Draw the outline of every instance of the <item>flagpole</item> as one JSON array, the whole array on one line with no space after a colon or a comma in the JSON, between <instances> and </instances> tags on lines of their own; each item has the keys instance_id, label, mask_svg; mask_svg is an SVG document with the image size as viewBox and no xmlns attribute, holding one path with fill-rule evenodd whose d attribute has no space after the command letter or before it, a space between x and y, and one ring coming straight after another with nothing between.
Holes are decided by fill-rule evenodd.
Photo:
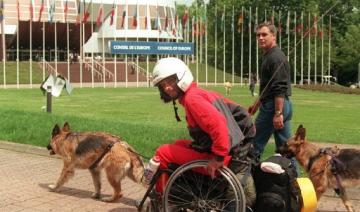
<instances>
[{"instance_id":1,"label":"flagpole","mask_svg":"<svg viewBox=\"0 0 360 212\"><path fill-rule=\"evenodd\" d=\"M243 51L244 53L243 45L244 47L243 42L243 37L244 39L243 33L244 35L243 29L243 25L244 25L242 22L241 27L241 62L240 60L241 65L240 66L241 74L240 83L242 87L243 83ZM242 5L241 14L243 18L244 16L244 8Z\"/></svg>"},{"instance_id":2,"label":"flagpole","mask_svg":"<svg viewBox=\"0 0 360 212\"><path fill-rule=\"evenodd\" d=\"M318 32L317 27L317 15L314 17L315 21L314 19L314 24L316 24L314 31L315 31L314 42L314 80L315 78L314 82L316 86L317 82L317 33L318 35L317 30Z\"/></svg>"},{"instance_id":3,"label":"flagpole","mask_svg":"<svg viewBox=\"0 0 360 212\"><path fill-rule=\"evenodd\" d=\"M138 17L139 17L139 13L138 0L136 3L136 30L139 32L140 30L140 23ZM136 57L136 62L137 66L136 67L136 71L137 87L139 87L139 54L137 54ZM138 34L139 34L138 32L137 34L137 38L136 39L138 43L139 40Z\"/></svg>"},{"instance_id":4,"label":"flagpole","mask_svg":"<svg viewBox=\"0 0 360 212\"><path fill-rule=\"evenodd\" d=\"M331 15L329 15L329 37L328 41L329 43L328 47L329 45L328 50L329 48L328 52L329 50L328 59L328 76L332 75L331 74ZM328 81L328 84L330 84L330 78Z\"/></svg>"},{"instance_id":5,"label":"flagpole","mask_svg":"<svg viewBox=\"0 0 360 212\"><path fill-rule=\"evenodd\" d=\"M310 56L311 50L311 27L310 29L311 22L310 11L308 14L308 80L307 84L309 85L310 83L310 79L311 63L311 54Z\"/></svg>"},{"instance_id":6,"label":"flagpole","mask_svg":"<svg viewBox=\"0 0 360 212\"><path fill-rule=\"evenodd\" d=\"M114 57L114 86L116 89L117 85L117 55L115 52ZM116 14L113 14L113 20L114 18L114 17L118 17L118 11L117 4L115 7L115 0L113 4L113 10L115 10L111 12ZM114 40L115 42L117 40L117 36L115 32L114 34ZM115 20L115 31L116 33L117 18Z\"/></svg>"},{"instance_id":7,"label":"flagpole","mask_svg":"<svg viewBox=\"0 0 360 212\"><path fill-rule=\"evenodd\" d=\"M297 83L296 78L297 68L296 70L297 66L297 59L296 61L297 51L296 49L297 45L297 27L296 22L297 18L296 15L296 11L294 11L294 82L295 86Z\"/></svg>"},{"instance_id":8,"label":"flagpole","mask_svg":"<svg viewBox=\"0 0 360 212\"><path fill-rule=\"evenodd\" d=\"M4 22L5 20L4 15L4 11L2 11L1 29L2 35L2 45L3 49L2 47L3 59L2 57L3 61L2 60L3 64L3 82L4 88L8 87L6 85L6 63L5 65L6 61L6 46L5 37ZM4 10L4 2L2 2L2 10Z\"/></svg>"},{"instance_id":9,"label":"flagpole","mask_svg":"<svg viewBox=\"0 0 360 212\"><path fill-rule=\"evenodd\" d=\"M29 79L30 83L30 88L32 88L32 18L31 16L30 25L30 34L29 32L30 40L30 53L29 51L30 55L29 61L30 65L30 75Z\"/></svg>"},{"instance_id":10,"label":"flagpole","mask_svg":"<svg viewBox=\"0 0 360 212\"><path fill-rule=\"evenodd\" d=\"M258 43L256 40L256 75L257 83L259 83L259 52ZM255 16L256 20L255 19L256 28L258 25L258 7L256 7L256 18ZM255 28L255 32L256 34L256 30Z\"/></svg>"},{"instance_id":11,"label":"flagpole","mask_svg":"<svg viewBox=\"0 0 360 212\"><path fill-rule=\"evenodd\" d=\"M147 32L151 31L152 25L151 27L151 23L150 19L151 20L148 15L149 13L149 5L147 2L146 7L146 26L147 26L146 28ZM147 54L146 57L146 73L147 87L150 87L150 83L149 66L149 54ZM149 38L147 35L146 41L149 42ZM150 25L150 29L149 31L149 27Z\"/></svg>"},{"instance_id":12,"label":"flagpole","mask_svg":"<svg viewBox=\"0 0 360 212\"><path fill-rule=\"evenodd\" d=\"M91 78L92 88L94 88L94 42L90 42L92 43L91 58ZM94 26L93 28L94 22L94 14L93 7L93 3L91 0L91 33L93 36Z\"/></svg>"},{"instance_id":13,"label":"flagpole","mask_svg":"<svg viewBox=\"0 0 360 212\"><path fill-rule=\"evenodd\" d=\"M198 84L199 80L199 72L198 74L199 70L199 26L198 9L198 4L196 1L196 16L195 20L196 28L196 33L195 37L196 41L196 81Z\"/></svg>"},{"instance_id":14,"label":"flagpole","mask_svg":"<svg viewBox=\"0 0 360 212\"><path fill-rule=\"evenodd\" d=\"M303 71L304 73L303 66L304 59L303 56L304 58L303 52L304 54L303 50L304 46L304 41L303 43L304 38L303 27L304 29L303 25L304 27L303 22L303 10L301 13L301 27L302 25L301 32L301 63L300 61L301 69L301 78L300 85L303 85Z\"/></svg>"},{"instance_id":15,"label":"flagpole","mask_svg":"<svg viewBox=\"0 0 360 212\"><path fill-rule=\"evenodd\" d=\"M218 22L217 15L217 3L215 3L215 46L214 50L215 54L214 63L215 72L214 81L215 87L217 84L217 26Z\"/></svg>"},{"instance_id":16,"label":"flagpole","mask_svg":"<svg viewBox=\"0 0 360 212\"><path fill-rule=\"evenodd\" d=\"M322 31L321 38L321 84L325 83L324 82L324 39L323 37L324 31L323 24L324 26L323 21L323 17L322 15L321 22L321 33Z\"/></svg>"},{"instance_id":17,"label":"flagpole","mask_svg":"<svg viewBox=\"0 0 360 212\"><path fill-rule=\"evenodd\" d=\"M202 63L203 61L203 51L202 36L203 38L202 33L202 18L199 16L201 16L200 11L197 16L198 20L198 27L197 31L198 29L199 45L199 62Z\"/></svg>"},{"instance_id":18,"label":"flagpole","mask_svg":"<svg viewBox=\"0 0 360 212\"><path fill-rule=\"evenodd\" d=\"M80 41L79 45L80 45L79 51L80 61L79 60L80 64L80 71L79 69L80 73L79 73L80 75L80 88L84 87L82 85L82 70L83 66L82 68L83 63L82 58L83 60L82 55L82 50L83 52L82 47L83 49L82 42L82 25L83 23L81 19L81 15L80 17L80 21L79 25L80 29L80 36L79 34L80 38L79 37ZM81 6L79 5L78 5L79 7Z\"/></svg>"},{"instance_id":19,"label":"flagpole","mask_svg":"<svg viewBox=\"0 0 360 212\"><path fill-rule=\"evenodd\" d=\"M19 90L19 25L20 27L19 21L19 17L20 15L18 14L17 24L17 60L16 58L17 65L17 71L16 69L17 77L17 87ZM17 0L17 7L20 7L19 6L19 2ZM44 68L45 68L43 63L43 74L44 72ZM43 75L43 81L44 79L44 73ZM19 8L18 8L18 12L19 14Z\"/></svg>"},{"instance_id":20,"label":"flagpole","mask_svg":"<svg viewBox=\"0 0 360 212\"><path fill-rule=\"evenodd\" d=\"M205 20L205 62L206 78L206 87L208 84L208 45L207 30L207 21ZM205 1L205 18L206 20L207 14L207 4Z\"/></svg>"},{"instance_id":21,"label":"flagpole","mask_svg":"<svg viewBox=\"0 0 360 212\"><path fill-rule=\"evenodd\" d=\"M252 32L251 28L252 30L251 23L252 8L250 5L249 12L249 71L248 76L249 78L248 83L250 83L251 71L251 58L252 60L251 56L253 55L251 55L252 51L250 50L252 50L251 45L252 38L251 34Z\"/></svg>"},{"instance_id":22,"label":"flagpole","mask_svg":"<svg viewBox=\"0 0 360 212\"><path fill-rule=\"evenodd\" d=\"M106 72L105 68L106 70L105 55L105 48L104 27L103 28L104 24L104 19L103 12L104 14L103 0L101 2L101 26L102 42L102 64L103 68L102 66L103 80L103 85L104 89L106 86Z\"/></svg>"},{"instance_id":23,"label":"flagpole","mask_svg":"<svg viewBox=\"0 0 360 212\"><path fill-rule=\"evenodd\" d=\"M288 38L287 45L287 60L290 61L290 11L288 11L287 18L286 26L287 40Z\"/></svg>"},{"instance_id":24,"label":"flagpole","mask_svg":"<svg viewBox=\"0 0 360 212\"><path fill-rule=\"evenodd\" d=\"M234 72L235 74L234 67L234 59L235 61L234 54L234 27L235 29L234 22L234 5L232 8L232 84L234 84Z\"/></svg>"},{"instance_id":25,"label":"flagpole","mask_svg":"<svg viewBox=\"0 0 360 212\"><path fill-rule=\"evenodd\" d=\"M226 61L225 46L225 39L226 37L225 24L226 26L225 21L226 18L225 13L226 15L225 10L225 3L223 6L223 21L222 19L223 23L223 82L225 85L226 79L225 75L226 73L226 63L225 65Z\"/></svg>"},{"instance_id":26,"label":"flagpole","mask_svg":"<svg viewBox=\"0 0 360 212\"><path fill-rule=\"evenodd\" d=\"M66 20L67 36L67 79L70 83L70 52L69 47L70 49L69 42L69 25L68 20Z\"/></svg>"},{"instance_id":27,"label":"flagpole","mask_svg":"<svg viewBox=\"0 0 360 212\"><path fill-rule=\"evenodd\" d=\"M46 40L45 33L45 22L43 22L43 58L42 60L43 64L42 62L43 76L43 82L45 79L45 60L46 62L45 53L45 47L46 49L45 44L46 43L45 40L46 42L45 38Z\"/></svg>"},{"instance_id":28,"label":"flagpole","mask_svg":"<svg viewBox=\"0 0 360 212\"><path fill-rule=\"evenodd\" d=\"M127 41L127 37L128 23L128 5L127 0L125 2L126 12L125 17L124 17L126 21L125 24L125 41ZM128 56L126 53L125 58L125 65L126 63L125 68L125 86L127 89L128 85Z\"/></svg>"},{"instance_id":29,"label":"flagpole","mask_svg":"<svg viewBox=\"0 0 360 212\"><path fill-rule=\"evenodd\" d=\"M281 10L280 10L278 15L279 15L278 23L278 27L279 39L279 48L282 49L282 37L281 33L282 35L281 22Z\"/></svg>"},{"instance_id":30,"label":"flagpole","mask_svg":"<svg viewBox=\"0 0 360 212\"><path fill-rule=\"evenodd\" d=\"M58 58L57 53L57 20L55 20L55 67L56 77L58 74L58 63L57 63L58 61L57 56Z\"/></svg>"}]
</instances>

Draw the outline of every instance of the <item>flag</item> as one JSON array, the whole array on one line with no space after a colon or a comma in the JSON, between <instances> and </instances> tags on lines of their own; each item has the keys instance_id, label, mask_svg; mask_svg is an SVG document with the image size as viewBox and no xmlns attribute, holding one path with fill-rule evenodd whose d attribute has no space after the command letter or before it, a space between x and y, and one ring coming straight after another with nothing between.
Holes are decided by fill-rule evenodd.
<instances>
[{"instance_id":1,"label":"flag","mask_svg":"<svg viewBox=\"0 0 360 212\"><path fill-rule=\"evenodd\" d=\"M124 28L124 26L126 15L126 11L124 6L124 10L122 15L122 19L121 28Z\"/></svg>"},{"instance_id":2,"label":"flag","mask_svg":"<svg viewBox=\"0 0 360 212\"><path fill-rule=\"evenodd\" d=\"M137 6L138 5L136 5L133 17L132 26L136 28L137 26L137 8L138 10Z\"/></svg>"},{"instance_id":3,"label":"flag","mask_svg":"<svg viewBox=\"0 0 360 212\"><path fill-rule=\"evenodd\" d=\"M239 16L237 23L237 30L239 34L241 31L241 27L243 23L244 20L243 11L242 11Z\"/></svg>"},{"instance_id":4,"label":"flag","mask_svg":"<svg viewBox=\"0 0 360 212\"><path fill-rule=\"evenodd\" d=\"M4 18L4 1L2 0L0 0L0 21L2 22Z\"/></svg>"},{"instance_id":5,"label":"flag","mask_svg":"<svg viewBox=\"0 0 360 212\"><path fill-rule=\"evenodd\" d=\"M83 2L84 6L83 21L83 23L86 23L88 20L90 15L89 10L90 4L92 4L92 1L90 2L86 8L86 11L85 8L86 4L85 1Z\"/></svg>"},{"instance_id":6,"label":"flag","mask_svg":"<svg viewBox=\"0 0 360 212\"><path fill-rule=\"evenodd\" d=\"M173 31L173 35L176 36L177 35L178 25L178 16L176 13L174 23L172 31Z\"/></svg>"},{"instance_id":7,"label":"flag","mask_svg":"<svg viewBox=\"0 0 360 212\"><path fill-rule=\"evenodd\" d=\"M30 0L29 10L30 16L30 20L33 21L33 2L34 1Z\"/></svg>"},{"instance_id":8,"label":"flag","mask_svg":"<svg viewBox=\"0 0 360 212\"><path fill-rule=\"evenodd\" d=\"M144 20L145 25L145 29L147 29L147 22L148 18L147 15L148 17L147 10L148 9L145 9L146 13L145 14L145 22Z\"/></svg>"},{"instance_id":9,"label":"flag","mask_svg":"<svg viewBox=\"0 0 360 212\"><path fill-rule=\"evenodd\" d=\"M42 0L40 9L39 13L39 17L38 22L41 22L42 13L44 9L44 0Z\"/></svg>"},{"instance_id":10,"label":"flag","mask_svg":"<svg viewBox=\"0 0 360 212\"><path fill-rule=\"evenodd\" d=\"M286 24L286 34L289 34L290 28L290 15L289 12L287 17Z\"/></svg>"},{"instance_id":11,"label":"flag","mask_svg":"<svg viewBox=\"0 0 360 212\"><path fill-rule=\"evenodd\" d=\"M159 13L158 7L156 10L157 11L154 25L154 29L160 30L159 31L160 33L161 29L161 25Z\"/></svg>"},{"instance_id":12,"label":"flag","mask_svg":"<svg viewBox=\"0 0 360 212\"><path fill-rule=\"evenodd\" d=\"M278 33L280 33L280 35L282 31L281 20L279 17L278 24Z\"/></svg>"},{"instance_id":13,"label":"flag","mask_svg":"<svg viewBox=\"0 0 360 212\"><path fill-rule=\"evenodd\" d=\"M110 26L113 25L115 10L115 0L112 7L112 8L110 12Z\"/></svg>"},{"instance_id":14,"label":"flag","mask_svg":"<svg viewBox=\"0 0 360 212\"><path fill-rule=\"evenodd\" d=\"M65 22L67 22L67 18L68 8L68 0L65 1L64 12L65 18Z\"/></svg>"},{"instance_id":15,"label":"flag","mask_svg":"<svg viewBox=\"0 0 360 212\"><path fill-rule=\"evenodd\" d=\"M100 27L101 23L103 19L102 15L103 17L103 6L102 4L99 8L99 9L96 21L97 26Z\"/></svg>"},{"instance_id":16,"label":"flag","mask_svg":"<svg viewBox=\"0 0 360 212\"><path fill-rule=\"evenodd\" d=\"M55 9L55 0L51 0L50 3L48 11L49 10L48 12L49 14L49 21L52 22L53 20Z\"/></svg>"},{"instance_id":17,"label":"flag","mask_svg":"<svg viewBox=\"0 0 360 212\"><path fill-rule=\"evenodd\" d=\"M301 32L303 29L303 24L301 23L299 24L295 27L295 33L301 33Z\"/></svg>"},{"instance_id":18,"label":"flag","mask_svg":"<svg viewBox=\"0 0 360 212\"><path fill-rule=\"evenodd\" d=\"M165 20L165 24L164 28L167 32L168 24L168 15L166 15Z\"/></svg>"},{"instance_id":19,"label":"flag","mask_svg":"<svg viewBox=\"0 0 360 212\"><path fill-rule=\"evenodd\" d=\"M81 16L80 13L81 9L80 6L81 8L80 1L80 0L75 1L77 2L76 6L77 4L77 11L76 24L79 24L81 20Z\"/></svg>"},{"instance_id":20,"label":"flag","mask_svg":"<svg viewBox=\"0 0 360 212\"><path fill-rule=\"evenodd\" d=\"M184 16L183 14L182 21L182 26L185 27L187 23L189 15L189 13L188 9L185 9Z\"/></svg>"},{"instance_id":21,"label":"flag","mask_svg":"<svg viewBox=\"0 0 360 212\"><path fill-rule=\"evenodd\" d=\"M220 26L222 31L223 31L225 23L225 12L223 12L221 18L221 22Z\"/></svg>"},{"instance_id":22,"label":"flag","mask_svg":"<svg viewBox=\"0 0 360 212\"><path fill-rule=\"evenodd\" d=\"M312 34L316 36L318 32L318 19L317 15L314 16L313 27Z\"/></svg>"}]
</instances>

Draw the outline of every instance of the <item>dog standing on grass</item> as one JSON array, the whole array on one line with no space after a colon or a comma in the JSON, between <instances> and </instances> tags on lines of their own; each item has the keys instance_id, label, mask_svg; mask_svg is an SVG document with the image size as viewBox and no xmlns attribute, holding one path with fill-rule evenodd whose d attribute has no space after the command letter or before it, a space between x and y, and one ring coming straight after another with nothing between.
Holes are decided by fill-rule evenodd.
<instances>
[{"instance_id":1,"label":"dog standing on grass","mask_svg":"<svg viewBox=\"0 0 360 212\"><path fill-rule=\"evenodd\" d=\"M121 181L126 175L136 183L141 183L143 178L144 168L142 160L128 144L115 136L101 132L92 132L74 133L70 131L70 127L68 123L65 123L62 129L57 125L53 128L51 140L47 148L50 152L51 155L56 154L60 155L63 160L64 164L61 174L55 185L49 185L49 188L54 191L64 184L66 182L74 175L75 168L85 169L89 169L94 183L95 191L92 197L99 199L101 195L101 186L100 173L102 169L104 169L108 180L114 191L113 196L108 198L102 198L101 201L112 202L122 198L121 187Z\"/></svg>"},{"instance_id":2,"label":"dog standing on grass","mask_svg":"<svg viewBox=\"0 0 360 212\"><path fill-rule=\"evenodd\" d=\"M315 188L317 199L320 199L321 195L329 188L333 188L340 197L348 211L354 211L350 203L346 194L345 187L355 186L360 184L360 150L356 149L338 149L337 147L331 148L326 148L322 149L309 142L305 139L306 131L301 124L297 130L294 136L287 141L279 150L280 153L288 158L295 157L308 174Z\"/></svg>"}]
</instances>

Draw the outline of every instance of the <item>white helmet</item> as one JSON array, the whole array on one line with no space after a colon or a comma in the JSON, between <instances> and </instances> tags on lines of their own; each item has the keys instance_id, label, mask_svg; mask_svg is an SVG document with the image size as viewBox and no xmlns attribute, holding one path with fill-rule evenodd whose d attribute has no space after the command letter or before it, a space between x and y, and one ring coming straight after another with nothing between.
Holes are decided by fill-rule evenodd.
<instances>
[{"instance_id":1,"label":"white helmet","mask_svg":"<svg viewBox=\"0 0 360 212\"><path fill-rule=\"evenodd\" d=\"M190 70L186 64L181 60L177 58L171 57L167 58L164 58L159 60L156 64L153 70L153 85L156 86L162 80L166 78L175 74L177 74L176 75L178 79L178 83L177 84L180 89L185 92L193 81L193 76Z\"/></svg>"}]
</instances>

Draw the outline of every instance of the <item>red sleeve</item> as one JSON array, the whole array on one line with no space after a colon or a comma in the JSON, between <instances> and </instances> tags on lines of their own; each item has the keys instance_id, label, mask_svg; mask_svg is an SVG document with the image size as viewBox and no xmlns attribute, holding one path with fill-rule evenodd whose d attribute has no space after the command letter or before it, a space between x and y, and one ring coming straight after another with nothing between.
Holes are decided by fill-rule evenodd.
<instances>
[{"instance_id":1,"label":"red sleeve","mask_svg":"<svg viewBox=\"0 0 360 212\"><path fill-rule=\"evenodd\" d=\"M196 96L196 97L188 99L186 104L186 108L193 118L198 126L211 137L212 141L212 152L217 155L224 156L228 155L229 151L230 142L229 138L227 125L225 117L207 100L200 96Z\"/></svg>"}]
</instances>

